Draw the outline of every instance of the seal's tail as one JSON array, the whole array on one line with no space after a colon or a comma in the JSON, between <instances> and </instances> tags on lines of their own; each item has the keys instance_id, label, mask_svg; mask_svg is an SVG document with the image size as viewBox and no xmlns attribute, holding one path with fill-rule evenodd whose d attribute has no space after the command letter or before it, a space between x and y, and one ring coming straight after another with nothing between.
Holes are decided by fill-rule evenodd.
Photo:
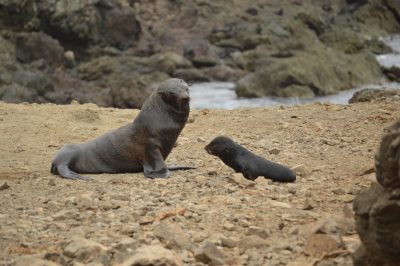
<instances>
[{"instance_id":1,"label":"seal's tail","mask_svg":"<svg viewBox=\"0 0 400 266\"><path fill-rule=\"evenodd\" d=\"M181 170L186 170L197 169L197 167L183 166L168 166L168 168L167 166L168 170L172 171Z\"/></svg>"},{"instance_id":2,"label":"seal's tail","mask_svg":"<svg viewBox=\"0 0 400 266\"><path fill-rule=\"evenodd\" d=\"M51 173L62 176L60 177L76 180L88 180L88 178L80 175L76 173L70 169L69 168L67 164L63 164L57 165L52 164L51 169Z\"/></svg>"}]
</instances>

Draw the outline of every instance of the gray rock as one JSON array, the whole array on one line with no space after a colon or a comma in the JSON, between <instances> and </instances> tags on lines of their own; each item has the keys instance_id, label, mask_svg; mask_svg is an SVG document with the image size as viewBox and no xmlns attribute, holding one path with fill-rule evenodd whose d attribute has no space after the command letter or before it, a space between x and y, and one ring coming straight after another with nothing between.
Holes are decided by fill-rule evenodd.
<instances>
[{"instance_id":1,"label":"gray rock","mask_svg":"<svg viewBox=\"0 0 400 266\"><path fill-rule=\"evenodd\" d=\"M60 265L52 261L42 259L37 255L28 255L17 259L12 265L15 266L24 266L28 265L33 266L55 266Z\"/></svg>"},{"instance_id":2,"label":"gray rock","mask_svg":"<svg viewBox=\"0 0 400 266\"><path fill-rule=\"evenodd\" d=\"M63 64L64 49L60 44L58 40L52 38L52 37L41 32L32 32L30 33L22 33L18 34L16 40L15 44L16 54L16 58L21 62L25 63L29 63L39 59L43 59L49 64L57 66Z\"/></svg>"},{"instance_id":3,"label":"gray rock","mask_svg":"<svg viewBox=\"0 0 400 266\"><path fill-rule=\"evenodd\" d=\"M83 238L78 236L74 236L69 240L64 243L63 248L63 255L73 259L80 262L87 263L94 261L99 261L106 260L108 254L108 249L104 246L94 241Z\"/></svg>"},{"instance_id":4,"label":"gray rock","mask_svg":"<svg viewBox=\"0 0 400 266\"><path fill-rule=\"evenodd\" d=\"M249 235L251 236L246 236L240 240L239 245L239 247L243 250L251 249L254 248L258 249L260 248L264 248L268 246L268 244L265 239L262 238L256 235Z\"/></svg>"},{"instance_id":5,"label":"gray rock","mask_svg":"<svg viewBox=\"0 0 400 266\"><path fill-rule=\"evenodd\" d=\"M192 245L190 239L182 229L177 224L173 224L161 223L155 227L153 232L154 236L155 236L160 239L164 244L165 242L166 247L170 248L187 249L191 249Z\"/></svg>"},{"instance_id":6,"label":"gray rock","mask_svg":"<svg viewBox=\"0 0 400 266\"><path fill-rule=\"evenodd\" d=\"M174 252L164 248L160 245L148 245L146 246L142 246L137 249L134 255L130 257L124 261L119 265L124 266L142 266L152 265L175 266L181 266L184 264L181 260Z\"/></svg>"},{"instance_id":7,"label":"gray rock","mask_svg":"<svg viewBox=\"0 0 400 266\"><path fill-rule=\"evenodd\" d=\"M262 66L258 67L255 72L239 80L235 89L238 96L247 97L259 97L267 95L286 97L308 97L328 95L336 92L379 80L382 76L381 70L375 58L369 55L362 54L350 55L345 56L339 52L322 48L319 45L316 51L312 51L300 53L295 57L272 59L274 58L266 59Z\"/></svg>"},{"instance_id":8,"label":"gray rock","mask_svg":"<svg viewBox=\"0 0 400 266\"><path fill-rule=\"evenodd\" d=\"M125 49L131 46L138 39L140 31L140 25L136 19L136 15L133 9L129 5L122 6L119 1L113 0L108 2L100 1L87 1L53 2L43 1L37 6L41 14L40 18L43 25L46 25L45 29L48 34L55 36L59 36L62 41L67 43L73 40L75 44L85 45L90 44L98 44L114 46L119 49Z\"/></svg>"},{"instance_id":9,"label":"gray rock","mask_svg":"<svg viewBox=\"0 0 400 266\"><path fill-rule=\"evenodd\" d=\"M366 102L381 102L396 101L400 101L400 90L382 89L362 89L362 90L355 92L351 98L349 99L349 103Z\"/></svg>"},{"instance_id":10,"label":"gray rock","mask_svg":"<svg viewBox=\"0 0 400 266\"><path fill-rule=\"evenodd\" d=\"M224 263L224 257L222 252L215 245L210 242L206 242L204 246L195 253L195 258L196 260L205 264L214 265L223 265Z\"/></svg>"},{"instance_id":11,"label":"gray rock","mask_svg":"<svg viewBox=\"0 0 400 266\"><path fill-rule=\"evenodd\" d=\"M248 235L255 235L261 237L263 239L267 239L270 235L270 231L269 233L266 229L255 226L250 226L247 232Z\"/></svg>"}]
</instances>

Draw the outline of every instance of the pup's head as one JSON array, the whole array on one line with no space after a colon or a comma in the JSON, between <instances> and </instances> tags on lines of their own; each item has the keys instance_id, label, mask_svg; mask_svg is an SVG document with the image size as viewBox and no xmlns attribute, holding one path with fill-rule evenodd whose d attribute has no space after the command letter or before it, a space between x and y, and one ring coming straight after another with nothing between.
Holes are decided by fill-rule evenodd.
<instances>
[{"instance_id":1,"label":"pup's head","mask_svg":"<svg viewBox=\"0 0 400 266\"><path fill-rule=\"evenodd\" d=\"M228 137L224 136L219 136L215 138L206 146L205 145L205 149L209 154L214 155L219 157L231 154L235 151L234 150L235 142Z\"/></svg>"}]
</instances>

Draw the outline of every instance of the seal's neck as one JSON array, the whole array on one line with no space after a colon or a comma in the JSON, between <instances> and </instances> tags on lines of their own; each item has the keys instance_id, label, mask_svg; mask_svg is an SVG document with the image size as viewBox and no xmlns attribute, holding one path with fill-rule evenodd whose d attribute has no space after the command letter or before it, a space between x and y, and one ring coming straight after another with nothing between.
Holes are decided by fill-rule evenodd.
<instances>
[{"instance_id":1,"label":"seal's neck","mask_svg":"<svg viewBox=\"0 0 400 266\"><path fill-rule=\"evenodd\" d=\"M189 98L178 98L176 95L168 93L159 92L163 101L167 104L174 109L175 112L184 113L188 113L190 108L189 103L190 102Z\"/></svg>"}]
</instances>

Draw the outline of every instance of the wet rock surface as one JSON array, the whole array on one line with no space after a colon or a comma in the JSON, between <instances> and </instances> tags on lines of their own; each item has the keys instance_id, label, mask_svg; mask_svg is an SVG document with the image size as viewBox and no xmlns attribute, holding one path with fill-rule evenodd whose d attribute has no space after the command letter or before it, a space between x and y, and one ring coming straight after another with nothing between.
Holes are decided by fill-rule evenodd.
<instances>
[{"instance_id":1,"label":"wet rock surface","mask_svg":"<svg viewBox=\"0 0 400 266\"><path fill-rule=\"evenodd\" d=\"M75 100L82 103L91 102L101 106L110 106L124 108L140 108L144 100L159 82L169 77L181 77L189 82L208 81L239 81L236 91L239 96L256 97L267 95L286 97L311 97L330 94L359 85L381 81L384 76L373 55L387 53L391 50L381 42L378 37L398 33L400 29L398 3L393 0L351 1L280 1L273 4L261 0L253 1L230 0L225 2L205 1L151 1L103 0L79 1L43 0L14 1L2 0L0 4L0 44L0 60L4 63L0 67L0 91L8 91L0 99L9 102L49 102L65 104ZM49 81L41 93L36 87L22 84L15 72L21 70L46 77ZM391 79L398 79L398 73L392 69L384 69L385 74Z\"/></svg>"},{"instance_id":2,"label":"wet rock surface","mask_svg":"<svg viewBox=\"0 0 400 266\"><path fill-rule=\"evenodd\" d=\"M362 89L362 90L355 92L353 96L349 99L349 103L364 102L383 102L396 101L400 101L400 91L395 89Z\"/></svg>"},{"instance_id":3,"label":"wet rock surface","mask_svg":"<svg viewBox=\"0 0 400 266\"><path fill-rule=\"evenodd\" d=\"M228 110L195 110L167 161L169 165L198 166L194 171L174 171L168 179L146 179L142 173L113 175L109 174L92 175L89 182L75 182L49 174L49 165L56 151L66 143L81 143L132 121L139 110L100 108L92 104L75 104L63 106L49 104L0 104L0 143L2 158L0 162L0 265L50 265L145 265L162 262L166 265L279 265L352 265L351 253L358 248L360 241L355 233L354 214L349 206L362 189L369 187L375 175L373 171L375 152L378 148L383 129L399 119L400 107L396 102L357 103L349 105L315 104L301 106ZM261 178L250 181L235 173L218 159L205 153L204 146L217 135L228 135L255 153L266 158L295 168L299 175L296 183L284 184ZM377 204L378 208L369 208L364 202L355 212L363 215L355 219L379 226L370 236L379 234L382 224L394 231L397 225L392 218L397 220L395 205L397 194L394 189L381 200L373 195L362 201ZM365 215L373 210L374 214L367 219ZM360 239L376 239L366 235ZM281 151L271 153L272 148Z\"/></svg>"}]
</instances>

